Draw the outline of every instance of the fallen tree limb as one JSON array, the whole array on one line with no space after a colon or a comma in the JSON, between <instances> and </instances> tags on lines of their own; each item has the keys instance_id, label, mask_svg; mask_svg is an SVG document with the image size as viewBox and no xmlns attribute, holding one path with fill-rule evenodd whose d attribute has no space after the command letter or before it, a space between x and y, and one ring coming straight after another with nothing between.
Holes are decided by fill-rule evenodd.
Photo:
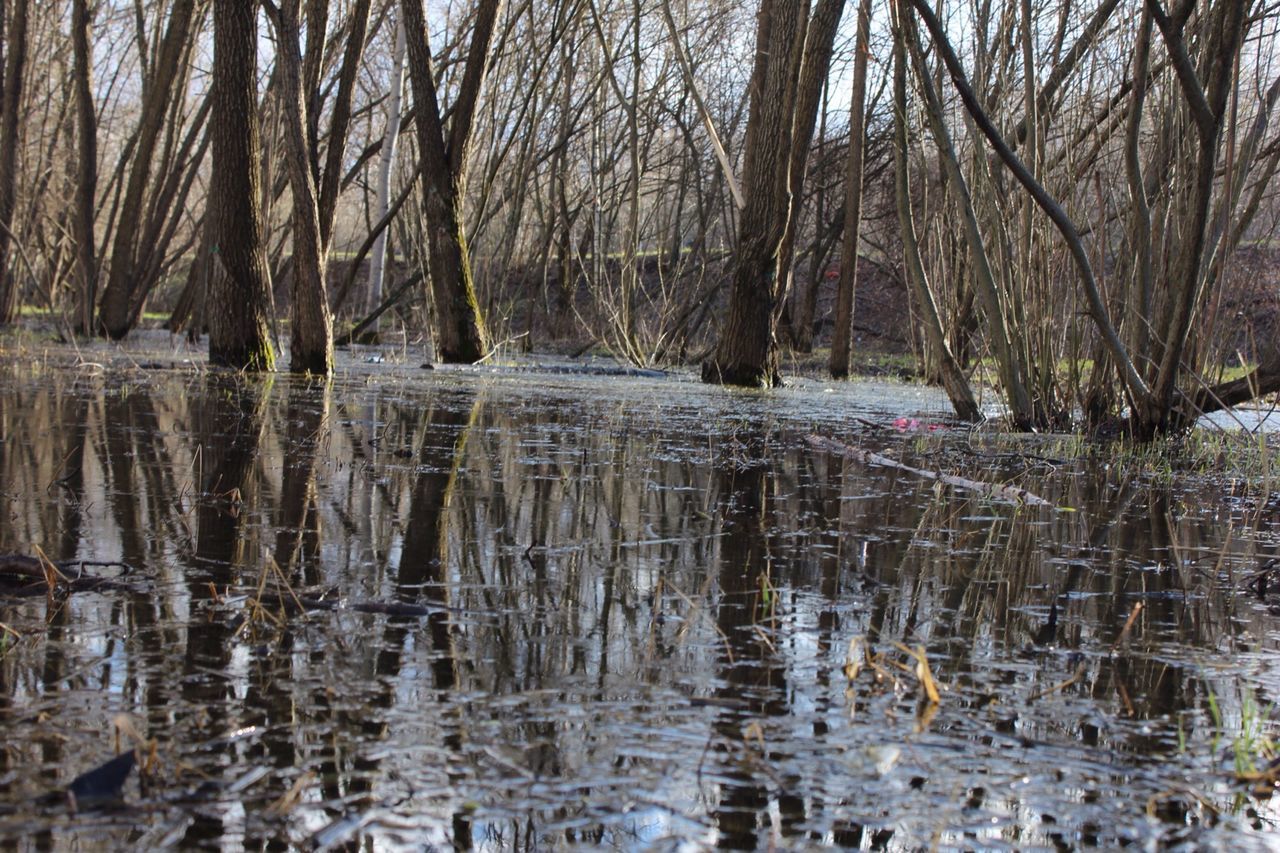
<instances>
[{"instance_id":1,"label":"fallen tree limb","mask_svg":"<svg viewBox=\"0 0 1280 853\"><path fill-rule=\"evenodd\" d=\"M912 467L885 456L857 448L832 439L816 435L810 435L805 439L812 447L830 452L865 464L891 468L926 479L938 481L964 490L973 491L993 499L1000 499L1031 506L1054 506L1050 502L1020 487L982 482L954 475Z\"/></svg>"},{"instance_id":2,"label":"fallen tree limb","mask_svg":"<svg viewBox=\"0 0 1280 853\"><path fill-rule=\"evenodd\" d=\"M280 595L268 593L257 599L257 603L266 610L280 612L287 616L292 616L307 612L329 612L344 611L405 617L421 617L462 613L461 609L443 605L421 604L405 602L368 600L349 601L344 599L322 598L305 595Z\"/></svg>"},{"instance_id":3,"label":"fallen tree limb","mask_svg":"<svg viewBox=\"0 0 1280 853\"><path fill-rule=\"evenodd\" d=\"M138 591L134 586L118 580L88 575L83 569L87 566L118 566L128 570L128 566L122 563L92 562L76 560L45 564L38 558L20 554L2 554L0 558L0 593L27 595L44 594L53 590L71 592L98 590L110 590L132 592Z\"/></svg>"}]
</instances>

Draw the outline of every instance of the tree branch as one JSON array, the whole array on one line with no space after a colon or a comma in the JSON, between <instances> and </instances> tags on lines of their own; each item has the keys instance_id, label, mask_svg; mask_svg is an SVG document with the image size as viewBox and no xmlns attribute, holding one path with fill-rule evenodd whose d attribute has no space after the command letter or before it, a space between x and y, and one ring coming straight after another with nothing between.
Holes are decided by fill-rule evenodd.
<instances>
[{"instance_id":1,"label":"tree branch","mask_svg":"<svg viewBox=\"0 0 1280 853\"><path fill-rule=\"evenodd\" d=\"M1110 318L1077 227L1063 208L1036 180L1003 138L982 108L968 83L963 69L938 19L925 0L910 0L932 37L938 51L967 110L1002 161L1054 224L1062 235L1075 262L1090 314L1123 376L1127 390L1134 401L1146 402L1150 396L1150 390L1133 363Z\"/></svg>"}]
</instances>

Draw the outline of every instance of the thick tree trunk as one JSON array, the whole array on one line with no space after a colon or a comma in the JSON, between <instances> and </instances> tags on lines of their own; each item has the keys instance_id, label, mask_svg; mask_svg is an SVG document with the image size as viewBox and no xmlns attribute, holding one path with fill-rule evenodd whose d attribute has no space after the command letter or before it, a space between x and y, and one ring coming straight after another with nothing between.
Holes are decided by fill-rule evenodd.
<instances>
[{"instance_id":1,"label":"thick tree trunk","mask_svg":"<svg viewBox=\"0 0 1280 853\"><path fill-rule=\"evenodd\" d=\"M133 310L141 283L138 273L138 253L147 249L140 241L149 204L147 196L157 146L161 140L174 88L185 74L179 72L183 55L188 49L192 35L195 0L176 0L172 8L156 62L147 85L128 179L112 246L109 269L99 311L99 324L103 333L115 340L124 337L133 325Z\"/></svg>"},{"instance_id":2,"label":"thick tree trunk","mask_svg":"<svg viewBox=\"0 0 1280 853\"><path fill-rule=\"evenodd\" d=\"M488 353L489 341L475 293L462 213L466 184L466 164L478 96L489 64L495 23L502 4L501 0L481 0L476 11L472 40L463 73L457 100L453 106L449 136L446 142L440 111L422 0L401 0L411 81L415 98L417 140L422 161L422 186L427 227L429 291L434 309L436 355L442 362L475 363Z\"/></svg>"},{"instance_id":3,"label":"thick tree trunk","mask_svg":"<svg viewBox=\"0 0 1280 853\"><path fill-rule=\"evenodd\" d=\"M759 13L756 41L757 54L752 80L743 169L746 203L741 218L728 315L711 358L702 365L702 381L751 387L770 387L780 383L778 346L776 339L777 309L781 295L779 252L791 214L790 172L797 87L807 24L807 5L789 0L765 0Z\"/></svg>"},{"instance_id":4,"label":"thick tree trunk","mask_svg":"<svg viewBox=\"0 0 1280 853\"><path fill-rule=\"evenodd\" d=\"M71 33L74 56L74 85L76 106L77 150L76 181L72 228L76 246L75 277L79 304L75 324L78 332L88 335L92 333L97 290L95 239L95 198L97 178L97 121L92 89L92 57L91 38L92 14L87 0L73 0Z\"/></svg>"},{"instance_id":5,"label":"thick tree trunk","mask_svg":"<svg viewBox=\"0 0 1280 853\"><path fill-rule=\"evenodd\" d=\"M23 79L27 53L27 37L30 0L13 0L10 6L10 18L5 47L7 51L4 66L3 93L0 97L0 323L10 323L17 317L19 308L19 289L16 277L9 270L17 186L17 163L20 132L20 112Z\"/></svg>"},{"instance_id":6,"label":"thick tree trunk","mask_svg":"<svg viewBox=\"0 0 1280 853\"><path fill-rule=\"evenodd\" d=\"M852 326L856 292L858 248L860 234L865 148L865 107L871 9L871 0L859 0L850 121L850 145L845 190L844 232L829 367L832 378L841 379L848 377L850 367Z\"/></svg>"},{"instance_id":7,"label":"thick tree trunk","mask_svg":"<svg viewBox=\"0 0 1280 853\"><path fill-rule=\"evenodd\" d=\"M270 284L264 248L259 186L256 60L256 4L235 0L214 0L214 72L210 96L213 100L212 131L213 158L210 197L213 260L206 309L210 332L209 362L244 370L272 370L275 356L269 334Z\"/></svg>"}]
</instances>

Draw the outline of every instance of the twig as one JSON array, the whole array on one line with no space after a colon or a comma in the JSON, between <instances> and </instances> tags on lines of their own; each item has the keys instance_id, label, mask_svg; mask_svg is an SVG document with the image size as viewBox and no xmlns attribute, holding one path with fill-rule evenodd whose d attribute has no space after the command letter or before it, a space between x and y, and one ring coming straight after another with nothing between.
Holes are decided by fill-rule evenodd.
<instances>
[{"instance_id":1,"label":"twig","mask_svg":"<svg viewBox=\"0 0 1280 853\"><path fill-rule=\"evenodd\" d=\"M1078 666L1076 670L1071 677L1050 687L1033 694L1027 698L1030 701L1034 701L1057 692L1059 692L1079 682L1083 677L1086 671L1086 663L1082 661Z\"/></svg>"},{"instance_id":2,"label":"twig","mask_svg":"<svg viewBox=\"0 0 1280 853\"><path fill-rule=\"evenodd\" d=\"M1111 651L1114 654L1117 649L1123 644L1126 639L1144 606L1142 602L1136 603L1120 633L1113 644Z\"/></svg>"}]
</instances>

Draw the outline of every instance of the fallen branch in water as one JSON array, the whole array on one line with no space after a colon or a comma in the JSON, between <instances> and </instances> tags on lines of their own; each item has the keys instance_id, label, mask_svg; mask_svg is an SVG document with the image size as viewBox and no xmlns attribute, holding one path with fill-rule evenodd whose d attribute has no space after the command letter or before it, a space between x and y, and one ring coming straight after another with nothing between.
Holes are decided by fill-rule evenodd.
<instances>
[{"instance_id":1,"label":"fallen branch in water","mask_svg":"<svg viewBox=\"0 0 1280 853\"><path fill-rule=\"evenodd\" d=\"M57 591L73 592L99 590L137 591L134 587L121 581L89 575L84 571L86 566L119 566L127 571L131 568L126 564L117 562L109 563L78 561L55 563L47 560L20 554L2 554L0 558L0 593L27 595L50 593Z\"/></svg>"},{"instance_id":2,"label":"fallen branch in water","mask_svg":"<svg viewBox=\"0 0 1280 853\"><path fill-rule=\"evenodd\" d=\"M810 434L806 440L813 447L867 464L890 468L947 484L959 488L980 493L990 498L1001 499L1032 506L1054 506L1050 502L1020 487L977 481L958 476L913 467L876 453L860 449L829 438Z\"/></svg>"},{"instance_id":3,"label":"fallen branch in water","mask_svg":"<svg viewBox=\"0 0 1280 853\"><path fill-rule=\"evenodd\" d=\"M462 613L462 609L441 605L427 605L405 602L367 600L351 601L291 594L287 596L274 595L268 592L263 594L252 602L255 606L292 616L307 612L325 612L344 611L405 617L422 617L453 613Z\"/></svg>"}]
</instances>

